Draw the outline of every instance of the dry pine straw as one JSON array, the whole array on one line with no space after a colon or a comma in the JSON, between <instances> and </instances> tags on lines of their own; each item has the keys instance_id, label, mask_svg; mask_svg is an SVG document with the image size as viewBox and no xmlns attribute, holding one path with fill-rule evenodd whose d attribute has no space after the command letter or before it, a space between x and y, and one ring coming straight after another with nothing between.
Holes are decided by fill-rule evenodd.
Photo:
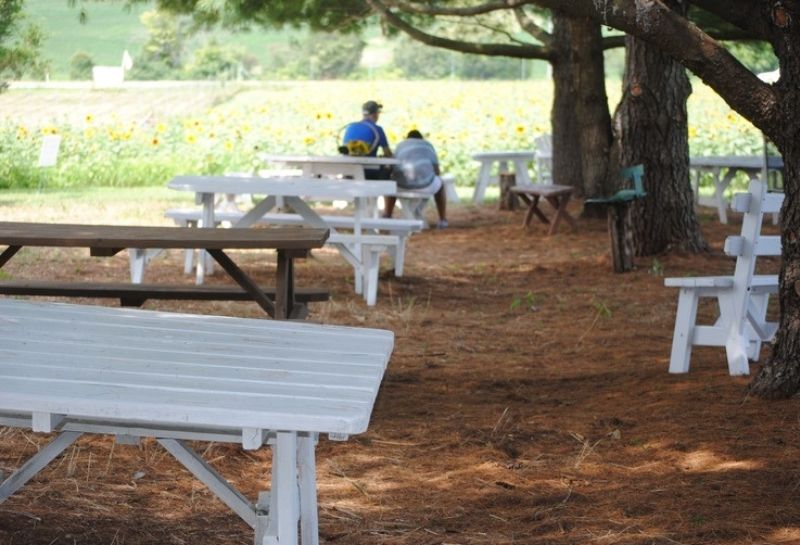
<instances>
[{"instance_id":1,"label":"dry pine straw","mask_svg":"<svg viewBox=\"0 0 800 545\"><path fill-rule=\"evenodd\" d=\"M397 333L396 346L367 433L340 444L323 439L318 450L321 541L346 544L721 544L800 543L797 401L766 402L746 397L747 379L728 377L723 350L712 348L695 349L691 373L674 377L666 374L677 293L663 287L663 277L731 271L732 263L720 253L724 236L738 231L737 217L726 227L703 215L703 230L714 250L706 256L673 254L638 260L634 273L611 274L605 221L581 219L576 234L563 230L549 239L542 224L523 233L520 213L501 212L490 206L453 209L450 230L425 232L411 239L405 278L382 277L378 306L368 309L352 290L349 269L337 255L323 250L298 267L299 284L330 286L332 301L312 307L312 319L327 323L389 328ZM251 530L150 440L136 447L114 445L109 438L84 438L0 508L0 544L240 544L252 542ZM15 278L126 278L126 258L90 259L82 252L30 250L5 267ZM232 445L196 444L202 455L252 498L267 485L269 452L244 452ZM0 428L0 471L10 472L49 438L40 434ZM252 303L154 303L145 307L203 313L261 316ZM149 279L175 282L182 265L177 252L149 268ZM243 255L247 270L267 281L264 255ZM712 309L702 308L700 314L708 320Z\"/></svg>"}]
</instances>

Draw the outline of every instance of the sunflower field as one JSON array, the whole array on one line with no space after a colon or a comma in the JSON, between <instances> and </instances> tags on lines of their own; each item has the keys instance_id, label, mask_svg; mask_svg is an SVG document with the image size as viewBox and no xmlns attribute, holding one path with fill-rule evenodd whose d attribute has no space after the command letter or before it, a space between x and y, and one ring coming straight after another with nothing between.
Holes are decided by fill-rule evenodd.
<instances>
[{"instance_id":1,"label":"sunflower field","mask_svg":"<svg viewBox=\"0 0 800 545\"><path fill-rule=\"evenodd\" d=\"M548 132L552 87L549 81L485 82L451 81L346 82L342 81L261 83L243 86L128 87L115 90L13 90L0 96L0 188L52 188L161 186L176 174L218 174L231 171L251 171L261 166L258 157L260 152L302 154L336 154L344 125L360 118L360 105L367 100L376 100L385 106L380 121L393 145L400 141L409 130L418 129L436 146L444 171L455 175L459 185L474 185L478 165L470 156L480 151L532 149L535 136ZM762 144L760 133L699 82L690 100L690 147L693 155L758 154ZM61 146L56 166L45 170L36 166L42 135L61 134ZM619 97L619 83L608 84L612 109Z\"/></svg>"}]
</instances>

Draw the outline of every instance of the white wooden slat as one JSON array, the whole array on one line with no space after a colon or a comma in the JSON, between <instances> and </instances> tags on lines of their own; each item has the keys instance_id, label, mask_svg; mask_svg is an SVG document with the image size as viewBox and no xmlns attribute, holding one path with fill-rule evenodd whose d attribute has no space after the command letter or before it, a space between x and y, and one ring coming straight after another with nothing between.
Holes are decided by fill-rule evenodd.
<instances>
[{"instance_id":1,"label":"white wooden slat","mask_svg":"<svg viewBox=\"0 0 800 545\"><path fill-rule=\"evenodd\" d=\"M780 211L784 198L784 193L767 193L764 197L762 205L762 213L767 214L775 213Z\"/></svg>"},{"instance_id":2,"label":"white wooden slat","mask_svg":"<svg viewBox=\"0 0 800 545\"><path fill-rule=\"evenodd\" d=\"M212 358L222 364L232 361L231 358L259 359L264 358L277 362L286 361L332 363L345 360L351 366L361 365L372 366L377 362L376 357L385 362L385 354L357 352L357 346L352 351L332 350L326 353L324 349L304 348L294 353L289 346L272 346L267 343L259 347L258 343L239 343L235 341L195 342L164 339L153 339L140 346L131 341L137 337L106 334L104 338L95 339L91 342L82 340L80 331L51 333L49 338L41 339L34 332L26 331L14 335L0 325L0 343L11 343L8 347L13 348L15 342L25 341L36 345L36 349L50 352L63 350L70 351L70 346L76 345L82 350L103 353L113 352L120 343L130 346L126 350L132 351L138 357L151 357L157 359L181 357L188 354L201 361Z\"/></svg>"},{"instance_id":3,"label":"white wooden slat","mask_svg":"<svg viewBox=\"0 0 800 545\"><path fill-rule=\"evenodd\" d=\"M0 377L9 378L28 378L32 376L54 382L65 382L141 388L146 388L152 391L165 392L183 390L217 395L226 394L259 397L291 398L340 402L367 403L373 399L375 390L371 388L356 389L339 386L327 386L322 382L299 384L277 381L246 381L215 378L121 371L114 368L98 369L82 369L74 367L32 366L27 361L18 364L3 362L0 366ZM41 425L34 431L50 431L56 426L49 414L47 419L40 420Z\"/></svg>"},{"instance_id":4,"label":"white wooden slat","mask_svg":"<svg viewBox=\"0 0 800 545\"><path fill-rule=\"evenodd\" d=\"M240 336L250 333L261 335L272 332L281 333L275 339L283 340L295 335L304 335L313 331L312 339L319 339L323 342L341 340L341 344L357 342L363 345L375 344L382 345L393 342L393 334L389 331L364 328L333 326L291 321L249 320L243 323L238 322L238 318L170 313L137 309L122 309L106 307L91 307L79 305L27 302L5 299L3 316L7 318L29 316L44 320L59 320L80 321L92 325L105 323L105 316L113 316L115 326L150 328L156 330L210 334L216 333L220 334L228 332ZM45 315L41 315L41 309L45 309ZM94 309L87 313L86 308Z\"/></svg>"},{"instance_id":5,"label":"white wooden slat","mask_svg":"<svg viewBox=\"0 0 800 545\"><path fill-rule=\"evenodd\" d=\"M733 281L731 276L718 276L716 277L671 277L665 279L664 283L666 287L682 287L699 288L703 287L712 288L729 288L733 286Z\"/></svg>"},{"instance_id":6,"label":"white wooden slat","mask_svg":"<svg viewBox=\"0 0 800 545\"><path fill-rule=\"evenodd\" d=\"M394 181L375 181L349 180L345 183L335 180L301 177L279 177L275 178L220 176L177 176L168 183L168 187L172 189L202 193L219 193L222 187L228 193L279 196L306 196L312 199L352 200L359 197L377 197L394 193L397 188Z\"/></svg>"},{"instance_id":7,"label":"white wooden slat","mask_svg":"<svg viewBox=\"0 0 800 545\"><path fill-rule=\"evenodd\" d=\"M75 316L52 317L48 315L39 316L39 311L27 312L4 313L4 319L0 320L0 334L6 331L13 331L13 324L6 321L13 319L33 319L42 324L46 324L46 331L55 336L77 332L82 335L87 327L107 338L125 338L130 337L147 338L149 342L168 341L172 343L193 343L204 344L223 343L230 346L240 346L257 345L262 348L302 347L300 350L324 352L340 352L347 356L358 353L369 354L387 354L387 347L391 347L391 336L369 336L351 335L351 328L342 331L343 335L338 337L335 330L328 329L317 331L313 329L292 330L280 329L276 332L270 328L247 329L243 331L220 327L209 328L201 321L202 327L195 327L194 316L177 315L187 317L184 321L172 319L166 322L159 320L140 320L108 321L104 316L95 320L83 320ZM22 328L23 332L31 328ZM227 326L234 325L228 321Z\"/></svg>"},{"instance_id":8,"label":"white wooden slat","mask_svg":"<svg viewBox=\"0 0 800 545\"><path fill-rule=\"evenodd\" d=\"M760 236L755 243L753 250L754 254L758 256L777 256L781 255L782 247L780 237L781 236L772 235L768 236Z\"/></svg>"},{"instance_id":9,"label":"white wooden slat","mask_svg":"<svg viewBox=\"0 0 800 545\"><path fill-rule=\"evenodd\" d=\"M288 429L324 433L360 433L366 430L372 405L368 403L325 401L273 396L258 397L247 395L225 393L210 395L206 392L171 390L160 391L152 389L127 386L58 382L46 379L4 377L0 376L0 410L35 411L48 412L93 420L115 419L125 421L135 420L155 424L181 423L188 426L215 426L227 429L240 429L247 427L270 429Z\"/></svg>"},{"instance_id":10,"label":"white wooden slat","mask_svg":"<svg viewBox=\"0 0 800 545\"><path fill-rule=\"evenodd\" d=\"M380 378L384 370L376 364L371 370L363 366L351 367L341 364L330 364L322 367L316 362L306 363L302 367L295 362L274 362L262 357L247 365L235 365L235 358L229 358L231 365L216 365L217 358L207 358L207 362L191 361L197 357L190 354L180 362L162 355L161 359L137 358L125 354L109 355L105 349L90 354L84 351L79 355L56 351L44 352L37 350L31 352L31 345L26 342L26 350L0 347L0 360L12 362L22 362L26 365L44 367L61 367L106 370L111 364L115 369L162 375L198 376L207 378L249 381L263 381L274 380L277 375L281 380L294 384L312 384L324 382L325 386L359 389L371 386L376 378ZM146 360L146 367L140 364Z\"/></svg>"}]
</instances>

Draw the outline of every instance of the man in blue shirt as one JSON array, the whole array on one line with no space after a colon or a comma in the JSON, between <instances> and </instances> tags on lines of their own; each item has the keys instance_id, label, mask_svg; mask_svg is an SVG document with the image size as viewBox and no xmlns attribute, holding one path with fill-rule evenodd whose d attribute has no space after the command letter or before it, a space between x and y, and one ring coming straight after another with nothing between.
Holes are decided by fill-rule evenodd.
<instances>
[{"instance_id":1,"label":"man in blue shirt","mask_svg":"<svg viewBox=\"0 0 800 545\"><path fill-rule=\"evenodd\" d=\"M349 124L345 129L343 140L343 147L347 148L347 154L352 155L376 157L379 149L383 150L383 157L393 157L384 129L377 124L383 105L371 100L362 104L363 120Z\"/></svg>"}]
</instances>

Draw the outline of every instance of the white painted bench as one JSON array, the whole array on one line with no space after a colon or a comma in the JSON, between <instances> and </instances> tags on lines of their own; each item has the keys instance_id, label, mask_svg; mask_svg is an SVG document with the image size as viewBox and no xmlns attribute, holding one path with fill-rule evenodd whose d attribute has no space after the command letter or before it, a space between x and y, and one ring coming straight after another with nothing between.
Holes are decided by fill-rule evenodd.
<instances>
[{"instance_id":1,"label":"white painted bench","mask_svg":"<svg viewBox=\"0 0 800 545\"><path fill-rule=\"evenodd\" d=\"M1 504L85 433L114 435L118 444L137 444L142 437L153 437L254 530L256 545L281 545L318 545L318 528L315 447L321 433L336 441L365 431L394 342L391 331L303 323L182 314L0 299L0 425L58 435L20 466L18 453L0 449L0 466L16 469L5 481L0 477ZM273 451L271 491L260 493L255 502L245 497L191 448L187 441L234 442L251 451L268 445Z\"/></svg>"},{"instance_id":2,"label":"white painted bench","mask_svg":"<svg viewBox=\"0 0 800 545\"><path fill-rule=\"evenodd\" d=\"M349 233L335 232L327 239L327 244L346 246L352 253L358 251L363 255L362 262L365 273L361 290L369 306L373 305L377 302L378 284L378 275L380 271L380 257L385 251L391 257L395 276L402 277L405 265L406 245L410 235L422 230L423 222L419 220L384 218L362 218L361 229L374 232ZM198 209L175 208L166 211L165 216L171 219L181 226L195 227L200 223L203 212ZM270 213L262 216L258 223L272 225L303 225L307 222L300 214ZM326 215L321 217L327 225L336 229L355 229L355 218L351 216L336 216ZM234 224L245 216L243 211L228 209L214 211L214 219L218 224L225 222ZM194 268L194 250L187 250L184 255L184 270L188 275ZM357 264L352 264L358 275Z\"/></svg>"},{"instance_id":3,"label":"white painted bench","mask_svg":"<svg viewBox=\"0 0 800 545\"><path fill-rule=\"evenodd\" d=\"M374 218L365 218L361 220L361 229L383 233L382 237L387 234L397 239L383 238L376 239L365 232L361 236L362 242L368 243L366 236L372 237L373 244L385 246L393 261L395 276L401 277L403 273L407 241L411 234L423 230L423 221L413 219ZM198 209L170 209L165 212L165 217L170 218L181 226L196 226L202 220L202 211ZM276 225L303 225L307 222L300 214L281 213L267 213L256 223ZM337 229L354 229L356 219L352 216L322 215L321 217L328 225ZM225 222L233 224L240 220L246 213L228 208L215 210L215 220L218 224ZM357 241L353 236L336 231L327 242L332 244L341 243L353 244ZM193 268L193 252L186 252L185 270L188 274Z\"/></svg>"},{"instance_id":4,"label":"white painted bench","mask_svg":"<svg viewBox=\"0 0 800 545\"><path fill-rule=\"evenodd\" d=\"M672 278L665 279L665 286L680 288L669 368L669 373L686 373L689 369L692 346L725 346L730 375L749 375L748 359L758 361L762 342L772 340L778 324L765 320L769 297L778 291L778 275L755 275L757 256L779 256L781 252L780 236L760 235L763 216L780 210L783 199L782 193L768 193L765 183L755 180L750 183L749 192L736 194L732 203L733 210L744 213L741 235L728 237L725 243L725 254L737 257L733 276L719 276ZM698 304L701 298L716 298L719 308L719 316L713 325L698 325L696 321Z\"/></svg>"}]
</instances>

